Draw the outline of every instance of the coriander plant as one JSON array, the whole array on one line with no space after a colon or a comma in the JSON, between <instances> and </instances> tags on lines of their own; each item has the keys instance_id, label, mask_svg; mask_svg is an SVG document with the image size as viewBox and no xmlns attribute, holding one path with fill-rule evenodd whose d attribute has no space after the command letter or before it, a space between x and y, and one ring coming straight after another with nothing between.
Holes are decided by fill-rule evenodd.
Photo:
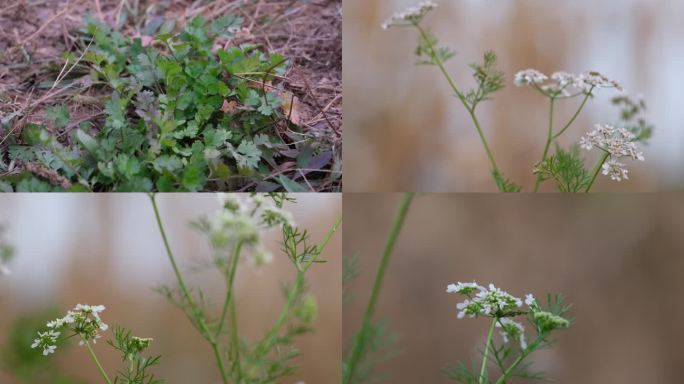
<instances>
[{"instance_id":1,"label":"coriander plant","mask_svg":"<svg viewBox=\"0 0 684 384\"><path fill-rule=\"evenodd\" d=\"M150 197L167 255L177 280L177 287L162 287L158 290L183 313L212 350L223 384L257 384L279 382L286 376L293 374L297 369L290 361L300 354L294 344L295 337L312 331L317 309L316 298L306 290L306 275L314 264L322 262L320 256L343 219L339 217L319 244L311 244L308 231L297 226L291 213L284 208L285 202L295 202L294 198L282 193L272 193L263 195L219 194L221 206L213 217L200 219L195 223L195 227L206 236L213 251L211 266L224 278L226 286L222 308L214 313L208 308L203 291L188 285L169 244L154 195ZM241 261L247 260L259 267L273 258L264 248L261 241L263 233L272 229L280 230L282 236L281 250L291 263L294 280L284 288L285 303L271 328L258 340L248 340L240 336L234 294L234 280Z\"/></svg>"},{"instance_id":2,"label":"coriander plant","mask_svg":"<svg viewBox=\"0 0 684 384\"><path fill-rule=\"evenodd\" d=\"M544 149L539 161L531 170L537 176L533 191L537 193L544 182L552 181L560 192L590 192L599 174L608 176L615 181L627 180L629 175L624 160L635 160L644 161L644 156L637 147L637 143L646 143L651 136L653 128L645 119L646 105L642 99L635 99L627 95L620 84L595 71L576 74L565 72L555 72L550 77L534 68L517 72L513 82L518 87L529 86L548 101L549 113ZM467 90L457 85L445 66L445 62L454 56L454 52L448 48L439 46L439 40L421 24L425 16L438 5L431 1L422 1L419 5L393 15L381 26L385 29L392 27L413 27L419 32L419 42L416 51L419 64L436 66L460 102L469 114L489 161L494 182L501 192L520 192L522 187L504 177L489 144L476 113L479 105L488 100L505 86L505 74L497 68L497 55L490 51L484 53L483 62L471 65L476 87ZM614 124L598 124L570 148L561 148L557 140L570 129L595 93L605 89L612 89L623 92L612 99L612 103L620 109L619 119ZM560 103L581 100L571 118L559 126L554 117L555 107ZM586 167L580 153L579 147L588 150L597 149L601 156L591 168ZM551 150L554 145L555 155Z\"/></svg>"},{"instance_id":3,"label":"coriander plant","mask_svg":"<svg viewBox=\"0 0 684 384\"><path fill-rule=\"evenodd\" d=\"M78 40L82 50L79 54L65 53L65 63L52 87L56 93L77 87L75 98L102 109L101 119L73 120L66 105L56 105L48 109L45 117L49 125L28 123L24 126L20 136L8 138L7 153L0 158L1 189L13 191L184 191L249 189L284 190L298 192L310 189L289 178L279 165L289 157L305 168L323 150L315 138L303 132L289 119L293 101L280 99L285 94L276 81L283 79L289 61L278 53L269 54L260 46L252 44L231 45L227 43L242 26L243 18L226 14L210 23L197 16L181 29L176 28L174 20L169 20L148 31L150 39L130 38L93 17L87 17ZM102 97L83 94L90 88L106 93ZM266 182L267 177L278 183Z\"/></svg>"},{"instance_id":4,"label":"coriander plant","mask_svg":"<svg viewBox=\"0 0 684 384\"><path fill-rule=\"evenodd\" d=\"M312 243L308 231L297 226L292 213L284 208L285 203L296 203L295 199L284 193L263 194L219 194L220 208L212 217L201 218L192 224L207 238L212 250L212 256L209 264L225 281L224 297L220 308L211 309L203 289L189 285L172 251L157 204L155 194L149 195L155 217L170 264L178 286L161 286L157 290L182 312L213 352L217 370L223 384L262 384L280 382L287 376L294 374L297 368L291 360L301 354L295 345L296 337L312 332L317 313L316 297L308 290L306 282L309 271L315 264L322 263L321 255L342 221L341 217L337 219L320 243ZM109 345L119 351L128 367L113 374L108 372L97 357L94 347L103 332L109 331L109 326L99 317L106 307L79 304L64 316L46 323L47 330L39 332L31 347L40 350L44 356L52 355L62 342L72 338L80 339L78 344L85 347L105 384L149 384L162 383L148 370L160 362L161 356L146 357L142 354L153 339L132 336L130 331L120 327L113 328L113 340L108 341ZM282 234L281 251L291 264L293 278L290 284L283 286L284 303L272 326L258 340L248 340L240 335L237 319L238 309L235 303L235 280L239 266L246 260L255 267L262 267L274 258L262 244L262 237L268 230L277 230Z\"/></svg>"},{"instance_id":5,"label":"coriander plant","mask_svg":"<svg viewBox=\"0 0 684 384\"><path fill-rule=\"evenodd\" d=\"M546 306L542 307L532 294L527 294L524 301L490 284L487 288L474 283L460 283L447 285L447 292L459 294L466 299L462 302L457 304L459 320L465 317L475 318L480 317L491 319L483 353L483 358L479 367L470 368L462 362L447 369L448 378L467 384L483 384L487 383L503 384L515 378L530 379L541 379L545 375L530 371L531 364L526 361L534 351L553 345L553 341L550 337L554 331L567 328L571 325L572 320L565 317L571 306L563 304L561 296L548 296ZM524 318L535 331L536 335L529 340L525 333L525 326L520 322L513 319ZM498 346L494 338L494 332L497 327L503 342ZM498 375L491 374L489 366L494 366L495 370L500 371Z\"/></svg>"},{"instance_id":6,"label":"coriander plant","mask_svg":"<svg viewBox=\"0 0 684 384\"><path fill-rule=\"evenodd\" d=\"M114 340L109 340L108 344L120 352L122 357L122 361L128 364L127 369L118 372L113 376L107 373L97 357L93 347L100 337L100 333L108 330L109 326L101 320L100 315L106 308L102 305L89 305L77 304L73 310L68 311L66 315L49 322L45 325L48 329L44 332L38 332L38 337L31 343L31 348L42 350L44 357L54 353L59 342L75 337L80 339L79 345L85 346L103 381L108 384L155 384L163 382L155 379L153 374L146 372L149 368L159 363L160 357L143 357L142 352L149 347L153 339L131 336L131 332L117 326L113 331Z\"/></svg>"}]
</instances>

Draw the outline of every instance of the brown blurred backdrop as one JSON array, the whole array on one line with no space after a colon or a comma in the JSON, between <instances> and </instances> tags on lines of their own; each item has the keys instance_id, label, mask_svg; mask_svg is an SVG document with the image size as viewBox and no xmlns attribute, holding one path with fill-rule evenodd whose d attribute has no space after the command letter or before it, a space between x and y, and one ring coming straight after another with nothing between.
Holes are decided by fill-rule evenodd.
<instances>
[{"instance_id":1,"label":"brown blurred backdrop","mask_svg":"<svg viewBox=\"0 0 684 384\"><path fill-rule=\"evenodd\" d=\"M133 330L135 335L153 337L152 352L162 354L161 364L153 371L167 383L216 383L220 381L211 351L180 311L151 289L161 284L176 285L148 198L145 194L16 194L0 196L0 218L7 226L7 239L16 247L16 255L10 266L13 272L10 276L0 277L0 346L5 342L12 322L20 316L28 316L47 308L71 309L76 303L105 304L103 320L111 325L119 324ZM311 268L308 283L318 301L319 311L315 332L298 339L295 343L302 350L302 357L295 359L300 368L297 374L278 382L285 383L315 383L338 382L340 377L341 277L341 231L333 237L322 257L329 262ZM252 340L262 336L274 322L283 303L281 291L282 284L294 281L294 269L284 255L279 252L279 237L277 231L266 236L265 243L274 255L274 262L258 270L246 262L242 264L236 278L240 333ZM160 211L173 249L181 267L187 270L210 257L210 250L203 236L188 226L189 222L203 215L209 215L219 207L214 194L165 194L158 197ZM301 228L309 228L313 242L320 241L341 212L341 194L297 194L298 203L289 206ZM91 382L99 382L99 376L84 350L75 346L50 356L68 373ZM202 286L218 312L223 297L224 281L214 270L197 273L185 272L190 284ZM122 367L118 357L106 344L97 344L96 350L109 372ZM0 371L0 383L13 384L13 378Z\"/></svg>"},{"instance_id":2,"label":"brown blurred backdrop","mask_svg":"<svg viewBox=\"0 0 684 384\"><path fill-rule=\"evenodd\" d=\"M631 94L643 94L650 106L650 118L656 126L655 136L645 151L646 163L628 162L632 180L618 184L602 176L596 187L596 191L652 191L680 189L684 186L683 152L684 142L684 110L680 107L684 90L684 47L682 43L684 2L674 0L566 1L514 0L441 0L437 11L428 15L424 22L443 42L458 53L446 66L462 89L473 86L469 64L480 61L484 50L492 49L499 55L500 67L507 75L506 89L480 108L478 114L499 165L506 176L522 184L529 190L534 181L531 169L541 156L546 137L548 101L530 89L513 87L513 75L520 69L536 68L547 73L562 70L578 73L587 70L598 70L620 81ZM411 190L431 192L460 191L495 191L487 159L471 121L442 78L436 67L414 65L417 34L414 28L381 29L380 24L394 12L416 4L419 0L349 0L344 2L343 70L345 102L345 189L354 192ZM588 106L582 116L561 139L562 144L574 143L596 123L608 123L617 120L617 110L608 103L614 92L602 91ZM576 109L579 100L565 101L557 111L556 126L564 123ZM590 168L598 154L583 151Z\"/></svg>"},{"instance_id":3,"label":"brown blurred backdrop","mask_svg":"<svg viewBox=\"0 0 684 384\"><path fill-rule=\"evenodd\" d=\"M569 314L577 319L572 327L557 334L558 345L533 356L534 368L545 371L555 383L643 384L681 382L681 374L684 307L682 279L684 268L682 233L684 226L684 195L600 195L592 197L475 195L418 195L412 206L389 267L377 310L378 318L389 319L391 329L399 335L398 356L378 368L389 375L388 383L449 383L442 371L448 363L481 361L480 354L489 323L481 319L456 319L458 296L445 293L447 283L476 281L482 284L492 283L519 297L531 292L540 299L548 293L563 293L574 306ZM344 307L343 336L345 346L359 325L399 195L350 195L344 197L346 231L343 242L345 254L359 256L361 276L349 286L355 301Z\"/></svg>"}]
</instances>

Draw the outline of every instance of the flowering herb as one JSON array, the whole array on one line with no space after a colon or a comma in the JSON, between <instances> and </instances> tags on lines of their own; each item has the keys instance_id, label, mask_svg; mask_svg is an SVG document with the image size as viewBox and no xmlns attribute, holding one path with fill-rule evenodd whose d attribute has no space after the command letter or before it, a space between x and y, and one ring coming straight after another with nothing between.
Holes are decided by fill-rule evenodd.
<instances>
[{"instance_id":1,"label":"flowering herb","mask_svg":"<svg viewBox=\"0 0 684 384\"><path fill-rule=\"evenodd\" d=\"M128 362L129 366L127 372L118 372L114 380L112 381L97 357L93 347L100 337L100 333L108 330L109 326L101 320L100 314L106 309L103 305L94 305L77 304L73 309L68 311L65 316L47 322L46 327L49 329L44 332L38 332L38 337L31 343L31 348L41 350L44 356L55 353L59 342L74 337L80 338L79 345L86 347L102 378L108 384L117 383L140 384L154 384L162 383L146 370L159 362L160 357L146 358L140 354L150 345L152 339L146 338L132 337L130 332L116 326L114 330L115 341L107 341L110 345L121 352L123 361Z\"/></svg>"},{"instance_id":2,"label":"flowering herb","mask_svg":"<svg viewBox=\"0 0 684 384\"><path fill-rule=\"evenodd\" d=\"M476 367L470 368L464 363L448 367L447 372L449 378L465 384L505 383L513 377L534 379L543 378L542 374L529 371L530 364L525 361L534 351L552 345L551 335L554 331L567 328L571 325L572 320L565 317L570 307L562 304L562 297L548 295L546 308L542 308L532 294L527 294L524 299L516 297L491 284L487 287L474 283L459 283L447 285L446 292L461 295L465 300L457 304L457 319L482 317L490 318L491 322L483 354L483 359L478 372ZM519 319L526 320L536 334L532 339L527 335L525 325ZM497 379L490 372L490 365L494 365L500 372ZM501 341L499 345L493 338L495 329L499 330Z\"/></svg>"},{"instance_id":3,"label":"flowering herb","mask_svg":"<svg viewBox=\"0 0 684 384\"><path fill-rule=\"evenodd\" d=\"M218 194L220 207L212 217L199 219L194 225L207 239L213 250L212 264L226 282L225 297L222 307L215 314L209 311L204 300L204 293L198 288L188 286L171 250L157 206L155 195L150 195L160 232L177 281L177 287L162 286L159 290L164 296L182 311L200 335L210 345L223 383L259 383L276 382L297 371L291 360L300 354L293 344L295 337L312 331L317 311L316 298L306 290L306 274L313 265L321 262L320 257L330 239L341 223L341 217L335 222L320 244L311 244L308 231L298 227L291 212L285 208L285 203L296 203L294 199L283 193L264 194ZM290 261L293 268L294 282L284 288L285 302L276 323L257 341L251 342L239 336L234 293L235 276L241 260L249 260L253 266L262 266L274 258L265 248L262 242L263 233L272 230L281 231L281 251Z\"/></svg>"},{"instance_id":4,"label":"flowering herb","mask_svg":"<svg viewBox=\"0 0 684 384\"><path fill-rule=\"evenodd\" d=\"M515 74L513 82L518 87L531 87L549 100L549 115L545 146L540 161L531 169L536 176L534 191L538 192L544 182L552 180L560 192L590 192L600 172L617 182L627 179L626 165L618 160L629 157L643 161L644 157L636 148L637 143L645 143L651 136L653 127L645 122L646 104L641 100L635 101L626 94L619 83L596 71L590 71L580 74L557 72L549 76L536 69L526 69ZM505 178L496 161L476 113L477 106L482 102L490 99L493 94L504 88L505 80L504 73L497 69L497 58L494 52L485 52L482 64L471 65L476 86L468 91L460 88L446 69L444 63L455 55L448 47L440 47L438 39L421 24L428 13L438 7L433 1L424 1L417 6L395 14L382 24L383 29L407 26L416 28L419 33L419 41L416 53L419 58L417 63L436 66L471 118L489 161L493 178L499 190L503 192L518 192L522 190L521 186ZM564 150L556 142L575 122L594 93L602 89L613 89L623 93L613 99L613 104L621 108L621 116L613 132L617 132L619 137L611 133L600 141L594 141L592 145L588 145L590 138L584 138L581 145L586 149L599 148L603 153L591 169L586 168L576 145ZM559 129L554 119L554 110L558 102L576 98L582 100L573 116ZM555 144L556 154L551 153L551 144ZM627 130L631 135L620 135ZM608 141L615 145L608 146Z\"/></svg>"}]
</instances>

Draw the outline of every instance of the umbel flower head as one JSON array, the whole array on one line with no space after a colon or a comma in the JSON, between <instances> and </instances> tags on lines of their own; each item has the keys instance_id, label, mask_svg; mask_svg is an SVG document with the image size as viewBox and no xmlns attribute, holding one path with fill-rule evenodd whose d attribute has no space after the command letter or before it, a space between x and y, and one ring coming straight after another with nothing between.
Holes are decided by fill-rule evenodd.
<instances>
[{"instance_id":1,"label":"umbel flower head","mask_svg":"<svg viewBox=\"0 0 684 384\"><path fill-rule=\"evenodd\" d=\"M519 87L526 86L533 86L537 88L546 95L552 97L571 97L583 94L591 94L594 89L603 88L612 88L622 90L622 86L617 82L596 71L590 71L580 74L574 74L562 71L553 73L550 77L535 69L527 69L518 72L514 78L514 84Z\"/></svg>"},{"instance_id":2,"label":"umbel flower head","mask_svg":"<svg viewBox=\"0 0 684 384\"><path fill-rule=\"evenodd\" d=\"M261 245L261 233L268 230L285 226L296 227L292 213L284 209L272 196L261 194L221 193L217 195L221 207L211 219L200 222L198 226L202 231L206 232L214 249L218 256L231 252L239 242L243 247L251 249L252 261L257 266L262 265L270 261L272 257ZM284 201L287 197L283 195L280 201Z\"/></svg>"},{"instance_id":3,"label":"umbel flower head","mask_svg":"<svg viewBox=\"0 0 684 384\"><path fill-rule=\"evenodd\" d=\"M643 153L638 150L635 142L636 136L631 132L624 128L617 128L611 125L605 125L597 124L594 129L580 139L580 143L581 147L587 150L591 150L597 148L609 154L609 159L602 165L603 174L618 182L629 179L627 170L624 163L620 162L620 159L627 158L634 160L645 161Z\"/></svg>"},{"instance_id":4,"label":"umbel flower head","mask_svg":"<svg viewBox=\"0 0 684 384\"><path fill-rule=\"evenodd\" d=\"M467 283L458 282L447 286L447 293L454 293L464 296L465 300L457 304L458 313L457 317L460 319L468 316L472 318L479 317L488 317L494 319L496 327L500 329L500 334L505 344L512 340L519 343L521 350L527 348L524 325L512 319L518 316L528 316L534 327L541 332L548 332L555 329L567 328L571 322L561 316L542 310L532 294L527 294L524 300L514 296L498 288L491 284L487 287L482 286L475 282Z\"/></svg>"},{"instance_id":5,"label":"umbel flower head","mask_svg":"<svg viewBox=\"0 0 684 384\"><path fill-rule=\"evenodd\" d=\"M104 305L98 305L94 306L81 304L77 304L73 310L69 310L65 316L48 322L46 326L50 329L46 332L39 332L31 347L42 349L45 356L55 351L58 338L63 332L72 332L72 336L79 336L81 340L79 344L83 345L91 340L94 344L98 338L100 338L99 332L108 330L108 325L102 321L99 314L105 310Z\"/></svg>"},{"instance_id":6,"label":"umbel flower head","mask_svg":"<svg viewBox=\"0 0 684 384\"><path fill-rule=\"evenodd\" d=\"M382 25L382 29L387 29L393 26L412 24L416 24L420 23L426 14L437 7L437 4L431 1L423 1L417 6L408 8L405 10L394 14L385 21Z\"/></svg>"}]
</instances>

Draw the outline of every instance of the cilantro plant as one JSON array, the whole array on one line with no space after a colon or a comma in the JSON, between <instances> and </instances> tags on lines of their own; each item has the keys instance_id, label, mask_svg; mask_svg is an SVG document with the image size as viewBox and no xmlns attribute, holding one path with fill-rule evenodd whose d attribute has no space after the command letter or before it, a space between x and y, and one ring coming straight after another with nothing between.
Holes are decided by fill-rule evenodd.
<instances>
[{"instance_id":1,"label":"cilantro plant","mask_svg":"<svg viewBox=\"0 0 684 384\"><path fill-rule=\"evenodd\" d=\"M461 295L466 299L457 305L459 319L467 316L471 318L483 317L491 320L486 340L481 364L472 368L461 362L455 366L450 366L447 370L448 377L463 384L503 384L515 378L536 380L543 379L544 374L530 371L530 364L526 361L533 352L542 348L550 347L554 342L550 337L553 332L570 326L572 321L565 317L570 307L563 304L562 297L548 295L546 307L542 307L531 293L525 296L525 300L515 297L491 284L486 288L475 283L448 284L447 292ZM523 324L513 319L517 318L526 318L529 324L536 331L536 336L529 340ZM498 328L503 342L498 346L494 339L494 331ZM500 372L498 378L489 371L492 365Z\"/></svg>"},{"instance_id":2,"label":"cilantro plant","mask_svg":"<svg viewBox=\"0 0 684 384\"><path fill-rule=\"evenodd\" d=\"M279 89L272 84L285 73L289 61L279 54L267 54L259 45L247 44L216 49L217 38L230 39L244 22L239 16L227 15L207 24L201 16L195 18L177 33L173 20L163 23L151 41L127 37L89 16L81 32L83 51L80 57L66 54L67 64L74 63L66 73L89 77L90 86L108 92L109 96L97 101L103 109L104 121L73 121L65 105L57 105L47 110L45 117L54 128L38 124L26 124L21 137L8 145L8 154L0 160L0 169L4 174L0 185L4 190L28 191L72 190L99 191L191 191L253 188L277 170L283 156L293 157L305 166L318 149L307 135L301 133L295 143L277 132L284 130L299 131L298 127L289 122ZM281 173L277 179L280 184L268 183L264 188L302 191L303 186ZM300 159L297 154L305 152L308 157Z\"/></svg>"},{"instance_id":3,"label":"cilantro plant","mask_svg":"<svg viewBox=\"0 0 684 384\"><path fill-rule=\"evenodd\" d=\"M300 354L294 344L296 337L312 331L317 311L316 298L306 289L306 276L311 267L321 262L320 256L343 219L338 218L320 244L312 244L308 232L297 227L291 213L283 208L285 202L295 202L284 193L272 193L267 195L219 194L221 206L213 218L203 218L195 223L195 227L206 236L213 250L212 265L224 279L226 284L223 306L213 314L208 308L203 291L188 285L170 247L159 212L154 195L150 196L159 228L169 260L177 280L177 287L162 286L159 291L183 313L212 350L223 383L243 383L258 384L278 382L297 371L291 360ZM271 328L258 340L250 341L240 335L234 293L234 281L241 260L249 260L254 266L260 266L271 260L272 256L265 250L261 241L262 234L269 229L279 230L282 234L281 249L292 265L293 281L284 288L285 303Z\"/></svg>"},{"instance_id":4,"label":"cilantro plant","mask_svg":"<svg viewBox=\"0 0 684 384\"><path fill-rule=\"evenodd\" d=\"M552 181L558 190L564 192L590 192L599 174L603 174L618 182L629 178L625 160L645 160L637 145L641 143L646 143L652 134L653 128L645 119L646 105L643 100L632 98L625 94L614 97L613 102L620 110L620 118L613 124L598 124L574 145L567 149L561 148L557 141L575 122L590 99L601 89L614 89L624 92L620 84L595 71L590 71L580 74L557 72L548 76L532 68L516 73L514 83L518 86L530 86L549 101L549 115L544 148L540 161L531 169L536 176L533 192L538 192L544 182ZM503 176L477 115L477 107L505 86L505 74L497 68L497 56L492 52L485 52L482 63L471 65L476 86L469 90L461 88L446 69L445 63L455 55L449 48L439 46L439 40L421 24L426 15L438 5L431 1L422 1L419 5L393 15L381 26L385 29L392 27L415 27L419 34L419 42L416 51L419 64L436 66L470 117L489 161L493 180L500 192L520 192L523 188ZM569 120L559 125L553 113L558 103L574 100L581 99L575 112ZM580 146L587 150L597 149L601 154L593 167L587 168L579 150ZM553 144L555 148L555 155L551 150Z\"/></svg>"},{"instance_id":5,"label":"cilantro plant","mask_svg":"<svg viewBox=\"0 0 684 384\"><path fill-rule=\"evenodd\" d=\"M120 352L123 360L129 365L125 371L119 371L113 376L106 371L95 353L94 346L100 337L100 333L108 330L109 326L101 320L100 314L106 309L103 305L87 305L79 304L72 310L68 311L66 315L46 323L48 329L44 332L38 332L38 336L30 346L41 351L44 356L55 353L59 343L73 337L79 339L79 345L84 346L104 382L108 384L160 384L160 380L155 379L154 375L146 371L151 367L159 363L160 357L143 357L142 352L149 347L153 339L131 336L131 332L117 326L113 331L114 339L107 343Z\"/></svg>"}]
</instances>

